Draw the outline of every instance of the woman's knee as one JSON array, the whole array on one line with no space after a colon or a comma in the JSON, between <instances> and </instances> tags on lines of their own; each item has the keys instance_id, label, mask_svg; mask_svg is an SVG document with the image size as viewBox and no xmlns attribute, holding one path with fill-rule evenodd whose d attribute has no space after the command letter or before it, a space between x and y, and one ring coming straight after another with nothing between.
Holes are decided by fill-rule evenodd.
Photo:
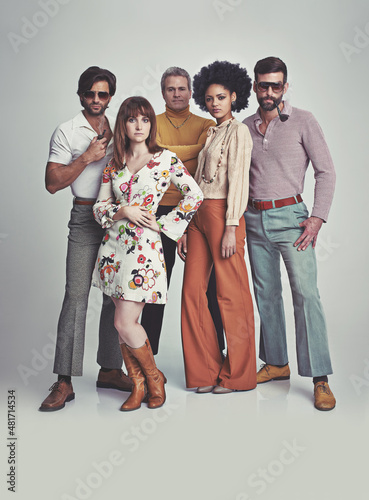
<instances>
[{"instance_id":1,"label":"woman's knee","mask_svg":"<svg viewBox=\"0 0 369 500\"><path fill-rule=\"evenodd\" d=\"M124 303L116 303L116 309L114 319L114 325L117 330L121 336L127 336L132 330L138 324L139 320L140 313L143 307L136 307L135 302L134 304L128 302Z\"/></svg>"}]
</instances>

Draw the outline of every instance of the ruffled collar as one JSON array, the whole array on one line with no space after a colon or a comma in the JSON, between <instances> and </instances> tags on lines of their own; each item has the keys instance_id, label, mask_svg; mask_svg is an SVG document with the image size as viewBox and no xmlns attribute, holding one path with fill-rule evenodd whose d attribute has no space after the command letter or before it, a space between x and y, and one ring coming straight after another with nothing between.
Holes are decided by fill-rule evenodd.
<instances>
[{"instance_id":1,"label":"ruffled collar","mask_svg":"<svg viewBox=\"0 0 369 500\"><path fill-rule=\"evenodd\" d=\"M231 119L225 121L220 124L215 126L209 127L207 134L209 136L216 132L225 128L229 125L230 125L232 121L236 121L234 117L229 118Z\"/></svg>"}]
</instances>

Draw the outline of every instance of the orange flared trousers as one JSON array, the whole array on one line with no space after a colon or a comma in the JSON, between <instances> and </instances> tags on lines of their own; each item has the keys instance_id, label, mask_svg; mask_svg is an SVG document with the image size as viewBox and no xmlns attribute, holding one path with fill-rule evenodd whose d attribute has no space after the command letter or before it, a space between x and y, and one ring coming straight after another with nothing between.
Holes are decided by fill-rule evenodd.
<instances>
[{"instance_id":1,"label":"orange flared trousers","mask_svg":"<svg viewBox=\"0 0 369 500\"><path fill-rule=\"evenodd\" d=\"M242 216L236 229L236 252L231 258L221 258L221 242L225 228L226 200L205 200L189 225L187 235L187 254L183 281L181 321L182 325L182 340L185 366L186 384L188 388L203 386L217 385L236 390L249 390L256 387L256 361L253 305L249 287L248 276L244 258L245 236L245 222ZM209 278L213 265L215 269L217 296L227 343L227 357L222 361L217 341L216 331L208 307L206 294Z\"/></svg>"}]
</instances>

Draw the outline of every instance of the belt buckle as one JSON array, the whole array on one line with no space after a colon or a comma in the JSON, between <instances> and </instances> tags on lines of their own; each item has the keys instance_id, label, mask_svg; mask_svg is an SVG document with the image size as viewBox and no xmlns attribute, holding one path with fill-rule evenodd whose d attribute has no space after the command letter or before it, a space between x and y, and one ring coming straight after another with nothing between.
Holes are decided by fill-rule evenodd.
<instances>
[{"instance_id":1,"label":"belt buckle","mask_svg":"<svg viewBox=\"0 0 369 500\"><path fill-rule=\"evenodd\" d=\"M252 208L257 209L255 205L255 200L251 198L251 204Z\"/></svg>"}]
</instances>

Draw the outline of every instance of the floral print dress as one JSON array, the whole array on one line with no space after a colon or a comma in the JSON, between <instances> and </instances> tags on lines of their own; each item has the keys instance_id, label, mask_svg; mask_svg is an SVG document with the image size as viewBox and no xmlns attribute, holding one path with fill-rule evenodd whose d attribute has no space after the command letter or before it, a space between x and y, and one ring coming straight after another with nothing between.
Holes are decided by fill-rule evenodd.
<instances>
[{"instance_id":1,"label":"floral print dress","mask_svg":"<svg viewBox=\"0 0 369 500\"><path fill-rule=\"evenodd\" d=\"M122 169L117 169L111 159L103 173L102 182L97 201L93 208L94 216L97 222L107 229L100 247L91 283L108 295L118 299L159 304L166 303L167 297L167 283L166 270L160 234L149 228L138 227L127 219L113 220L114 214L123 206L142 206L147 208L152 214L156 213L160 201L171 183L179 189L183 197L177 206L168 214L159 218L157 222L162 233L176 241L180 238L203 200L202 192L185 167L175 154L166 149L153 155L150 161L133 176L125 165Z\"/></svg>"}]
</instances>

